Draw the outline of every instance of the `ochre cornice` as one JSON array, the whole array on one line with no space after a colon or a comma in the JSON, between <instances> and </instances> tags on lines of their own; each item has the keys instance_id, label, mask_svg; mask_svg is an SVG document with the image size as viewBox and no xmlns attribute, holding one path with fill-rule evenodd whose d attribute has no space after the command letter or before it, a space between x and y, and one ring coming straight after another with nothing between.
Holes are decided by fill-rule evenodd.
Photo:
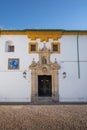
<instances>
[{"instance_id":1,"label":"ochre cornice","mask_svg":"<svg viewBox=\"0 0 87 130\"><path fill-rule=\"evenodd\" d=\"M0 35L26 35L25 32L21 31L0 31Z\"/></svg>"},{"instance_id":2,"label":"ochre cornice","mask_svg":"<svg viewBox=\"0 0 87 130\"><path fill-rule=\"evenodd\" d=\"M29 39L30 38L32 40L36 40L37 38L40 39L41 43L43 41L46 41L47 42L50 38L54 40L59 40L57 39L61 38L62 34L62 31L1 31L0 34L3 35L27 35Z\"/></svg>"},{"instance_id":3,"label":"ochre cornice","mask_svg":"<svg viewBox=\"0 0 87 130\"><path fill-rule=\"evenodd\" d=\"M26 36L32 40L36 40L37 38L40 39L41 43L43 41L47 42L49 39L57 40L63 36L64 35L87 35L87 31L73 31L59 30L0 30L0 35L28 35Z\"/></svg>"},{"instance_id":4,"label":"ochre cornice","mask_svg":"<svg viewBox=\"0 0 87 130\"><path fill-rule=\"evenodd\" d=\"M54 40L59 40L57 39L61 38L62 34L62 30L61 32L59 32L51 31L53 32L49 31L51 32L47 31L35 31L31 32L27 32L28 38L30 38L32 40L36 40L37 38L40 39L41 43L42 41L46 41L47 42L50 38Z\"/></svg>"},{"instance_id":5,"label":"ochre cornice","mask_svg":"<svg viewBox=\"0 0 87 130\"><path fill-rule=\"evenodd\" d=\"M68 31L70 32L66 31L62 34L65 35L87 35L87 31L77 31L79 32L75 31L77 32Z\"/></svg>"},{"instance_id":6,"label":"ochre cornice","mask_svg":"<svg viewBox=\"0 0 87 130\"><path fill-rule=\"evenodd\" d=\"M62 35L62 31L2 31L1 30L0 35L27 35L29 39L30 38L32 40L36 40L37 38L40 39L41 43L42 41L46 41L47 42L50 38L54 40L58 40Z\"/></svg>"}]
</instances>

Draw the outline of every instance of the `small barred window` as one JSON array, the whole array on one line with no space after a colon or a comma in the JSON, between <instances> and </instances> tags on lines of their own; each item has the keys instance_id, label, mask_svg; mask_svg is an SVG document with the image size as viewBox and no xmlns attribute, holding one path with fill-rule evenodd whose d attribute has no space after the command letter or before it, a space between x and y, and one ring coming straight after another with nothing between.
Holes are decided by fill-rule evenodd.
<instances>
[{"instance_id":1,"label":"small barred window","mask_svg":"<svg viewBox=\"0 0 87 130\"><path fill-rule=\"evenodd\" d=\"M36 42L30 42L29 45L29 53L37 53L38 51L38 43Z\"/></svg>"},{"instance_id":2,"label":"small barred window","mask_svg":"<svg viewBox=\"0 0 87 130\"><path fill-rule=\"evenodd\" d=\"M6 41L5 48L5 52L14 52L15 51L15 47L12 41Z\"/></svg>"},{"instance_id":3,"label":"small barred window","mask_svg":"<svg viewBox=\"0 0 87 130\"><path fill-rule=\"evenodd\" d=\"M58 42L53 42L52 41L51 46L52 53L56 53L60 54L60 43Z\"/></svg>"}]
</instances>

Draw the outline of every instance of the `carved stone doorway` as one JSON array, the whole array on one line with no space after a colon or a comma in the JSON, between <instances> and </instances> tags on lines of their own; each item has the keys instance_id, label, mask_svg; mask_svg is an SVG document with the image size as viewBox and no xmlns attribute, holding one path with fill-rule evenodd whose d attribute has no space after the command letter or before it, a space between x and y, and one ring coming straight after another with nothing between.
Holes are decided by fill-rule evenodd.
<instances>
[{"instance_id":1,"label":"carved stone doorway","mask_svg":"<svg viewBox=\"0 0 87 130\"><path fill-rule=\"evenodd\" d=\"M50 61L50 57L51 51L49 49L48 50L44 44L44 47L40 50L39 51L39 61L37 62L35 62L34 58L32 62L32 63L29 67L31 71L31 98L32 102L37 101L41 98L39 97L49 97L45 99L49 100L48 99L50 98L52 100L56 100L56 101L60 100L58 98L58 72L59 66L56 60L56 58L54 62L54 63Z\"/></svg>"},{"instance_id":2,"label":"carved stone doorway","mask_svg":"<svg viewBox=\"0 0 87 130\"><path fill-rule=\"evenodd\" d=\"M52 95L52 78L49 74L48 76L46 75L41 75L43 76L38 76L38 96L41 97L51 97Z\"/></svg>"}]
</instances>

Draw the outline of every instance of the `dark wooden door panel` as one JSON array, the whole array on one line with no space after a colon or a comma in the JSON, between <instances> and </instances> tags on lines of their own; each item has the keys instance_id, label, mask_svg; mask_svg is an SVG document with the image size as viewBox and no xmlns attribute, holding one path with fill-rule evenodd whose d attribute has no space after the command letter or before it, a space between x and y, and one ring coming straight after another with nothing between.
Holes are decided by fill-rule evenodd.
<instances>
[{"instance_id":1,"label":"dark wooden door panel","mask_svg":"<svg viewBox=\"0 0 87 130\"><path fill-rule=\"evenodd\" d=\"M44 75L42 76L38 76L38 96L45 97L53 96L52 95L52 81L51 76L48 76Z\"/></svg>"}]
</instances>

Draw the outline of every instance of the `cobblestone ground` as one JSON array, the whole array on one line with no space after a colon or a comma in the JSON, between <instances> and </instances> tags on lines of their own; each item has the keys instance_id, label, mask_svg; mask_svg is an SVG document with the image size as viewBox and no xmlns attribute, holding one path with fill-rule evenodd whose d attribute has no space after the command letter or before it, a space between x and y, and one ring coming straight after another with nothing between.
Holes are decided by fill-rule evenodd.
<instances>
[{"instance_id":1,"label":"cobblestone ground","mask_svg":"<svg viewBox=\"0 0 87 130\"><path fill-rule=\"evenodd\" d=\"M87 130L87 105L24 105L13 105L15 106L9 105L0 105L0 130Z\"/></svg>"}]
</instances>

